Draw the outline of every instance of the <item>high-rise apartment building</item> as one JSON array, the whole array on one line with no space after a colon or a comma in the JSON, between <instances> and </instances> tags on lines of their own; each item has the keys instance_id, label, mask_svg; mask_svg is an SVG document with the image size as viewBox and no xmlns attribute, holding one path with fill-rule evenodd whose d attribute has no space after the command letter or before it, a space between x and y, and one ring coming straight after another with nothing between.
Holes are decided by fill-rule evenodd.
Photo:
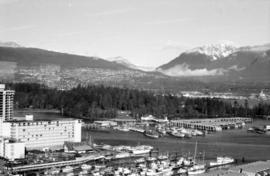
<instances>
[{"instance_id":1,"label":"high-rise apartment building","mask_svg":"<svg viewBox=\"0 0 270 176\"><path fill-rule=\"evenodd\" d=\"M13 108L14 110L13 104L15 91L11 90L6 90L4 84L0 84L0 136L2 136L3 128L3 122L12 119L14 114L13 113Z\"/></svg>"},{"instance_id":2,"label":"high-rise apartment building","mask_svg":"<svg viewBox=\"0 0 270 176\"><path fill-rule=\"evenodd\" d=\"M0 116L2 121L9 120L11 120L13 116L13 104L15 91L13 90L5 90L5 86L4 84L0 84Z\"/></svg>"}]
</instances>

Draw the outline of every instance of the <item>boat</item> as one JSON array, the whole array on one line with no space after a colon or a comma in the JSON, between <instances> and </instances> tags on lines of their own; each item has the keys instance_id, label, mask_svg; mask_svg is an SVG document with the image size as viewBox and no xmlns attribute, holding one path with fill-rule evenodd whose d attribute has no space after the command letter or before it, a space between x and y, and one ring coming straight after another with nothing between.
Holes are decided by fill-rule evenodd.
<instances>
[{"instance_id":1,"label":"boat","mask_svg":"<svg viewBox=\"0 0 270 176\"><path fill-rule=\"evenodd\" d=\"M106 168L106 165L94 165L94 169L97 170Z\"/></svg>"},{"instance_id":2,"label":"boat","mask_svg":"<svg viewBox=\"0 0 270 176\"><path fill-rule=\"evenodd\" d=\"M177 171L177 174L181 174L179 175L186 174L188 172L187 169L181 168Z\"/></svg>"},{"instance_id":3,"label":"boat","mask_svg":"<svg viewBox=\"0 0 270 176\"><path fill-rule=\"evenodd\" d=\"M168 156L166 155L160 155L159 157L158 155L158 160L167 160L168 158Z\"/></svg>"},{"instance_id":4,"label":"boat","mask_svg":"<svg viewBox=\"0 0 270 176\"><path fill-rule=\"evenodd\" d=\"M248 132L252 132L260 134L264 134L266 131L265 130L258 127L251 127L246 131Z\"/></svg>"},{"instance_id":5,"label":"boat","mask_svg":"<svg viewBox=\"0 0 270 176\"><path fill-rule=\"evenodd\" d=\"M186 135L182 133L177 131L172 131L170 134L175 137L180 138L184 138L185 136Z\"/></svg>"},{"instance_id":6,"label":"boat","mask_svg":"<svg viewBox=\"0 0 270 176\"><path fill-rule=\"evenodd\" d=\"M87 164L83 164L81 167L82 170L89 170L93 167L92 166Z\"/></svg>"},{"instance_id":7,"label":"boat","mask_svg":"<svg viewBox=\"0 0 270 176\"><path fill-rule=\"evenodd\" d=\"M163 136L165 136L167 132L166 131L164 128L157 128L157 132L161 134Z\"/></svg>"},{"instance_id":8,"label":"boat","mask_svg":"<svg viewBox=\"0 0 270 176\"><path fill-rule=\"evenodd\" d=\"M117 127L116 127L113 129L125 132L129 132L130 129L128 127L122 126L123 127L119 126Z\"/></svg>"},{"instance_id":9,"label":"boat","mask_svg":"<svg viewBox=\"0 0 270 176\"><path fill-rule=\"evenodd\" d=\"M204 134L202 131L195 129L191 132L196 136L203 136Z\"/></svg>"},{"instance_id":10,"label":"boat","mask_svg":"<svg viewBox=\"0 0 270 176\"><path fill-rule=\"evenodd\" d=\"M86 170L84 170L78 173L80 174L77 175L81 176L88 175L88 171Z\"/></svg>"},{"instance_id":11,"label":"boat","mask_svg":"<svg viewBox=\"0 0 270 176\"><path fill-rule=\"evenodd\" d=\"M143 155L148 154L151 150L152 149L144 148L134 148L132 149L131 150L132 154L135 155Z\"/></svg>"},{"instance_id":12,"label":"boat","mask_svg":"<svg viewBox=\"0 0 270 176\"><path fill-rule=\"evenodd\" d=\"M126 152L119 152L121 153L117 153L114 157L116 159L125 158L130 157L130 153Z\"/></svg>"},{"instance_id":13,"label":"boat","mask_svg":"<svg viewBox=\"0 0 270 176\"><path fill-rule=\"evenodd\" d=\"M137 132L141 133L144 133L146 131L144 129L136 127L132 127L128 129L131 131Z\"/></svg>"},{"instance_id":14,"label":"boat","mask_svg":"<svg viewBox=\"0 0 270 176\"><path fill-rule=\"evenodd\" d=\"M149 131L145 131L144 134L145 136L156 139L159 138L159 135L155 132L151 130L147 130Z\"/></svg>"},{"instance_id":15,"label":"boat","mask_svg":"<svg viewBox=\"0 0 270 176\"><path fill-rule=\"evenodd\" d=\"M145 159L149 162L152 162L157 160L157 158L153 157L147 157L147 159Z\"/></svg>"},{"instance_id":16,"label":"boat","mask_svg":"<svg viewBox=\"0 0 270 176\"><path fill-rule=\"evenodd\" d=\"M60 170L56 168L52 168L52 169L48 171L48 175L58 175L60 172Z\"/></svg>"},{"instance_id":17,"label":"boat","mask_svg":"<svg viewBox=\"0 0 270 176\"><path fill-rule=\"evenodd\" d=\"M62 171L62 172L67 173L72 172L73 171L73 167L69 166L67 166L63 168Z\"/></svg>"},{"instance_id":18,"label":"boat","mask_svg":"<svg viewBox=\"0 0 270 176\"><path fill-rule=\"evenodd\" d=\"M143 158L139 158L134 161L136 164L143 163L145 162L145 159Z\"/></svg>"},{"instance_id":19,"label":"boat","mask_svg":"<svg viewBox=\"0 0 270 176\"><path fill-rule=\"evenodd\" d=\"M74 173L70 172L71 173L67 173L66 176L74 176Z\"/></svg>"},{"instance_id":20,"label":"boat","mask_svg":"<svg viewBox=\"0 0 270 176\"><path fill-rule=\"evenodd\" d=\"M201 174L206 172L206 165L204 164L198 164L196 163L197 149L197 140L195 146L194 159L194 163L192 167L191 165L190 169L189 167L187 171L188 175L194 175Z\"/></svg>"},{"instance_id":21,"label":"boat","mask_svg":"<svg viewBox=\"0 0 270 176\"><path fill-rule=\"evenodd\" d=\"M195 165L189 168L187 172L189 176L190 175L194 175L201 174L206 172L206 168L204 164L200 164L199 166L199 164L195 164Z\"/></svg>"},{"instance_id":22,"label":"boat","mask_svg":"<svg viewBox=\"0 0 270 176\"><path fill-rule=\"evenodd\" d=\"M217 157L217 160L215 161L210 161L209 163L209 167L215 167L231 164L235 162L236 161L232 158L230 157L226 157L227 156L223 157Z\"/></svg>"},{"instance_id":23,"label":"boat","mask_svg":"<svg viewBox=\"0 0 270 176\"><path fill-rule=\"evenodd\" d=\"M146 176L171 176L173 174L172 167L168 167L166 168L160 167L162 168L152 169L148 169L146 173Z\"/></svg>"}]
</instances>

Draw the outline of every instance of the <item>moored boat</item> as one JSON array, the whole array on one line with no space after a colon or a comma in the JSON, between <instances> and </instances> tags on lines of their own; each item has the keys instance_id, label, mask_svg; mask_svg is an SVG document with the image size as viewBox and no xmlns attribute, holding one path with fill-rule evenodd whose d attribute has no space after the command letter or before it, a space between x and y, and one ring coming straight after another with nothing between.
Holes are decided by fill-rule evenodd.
<instances>
[{"instance_id":1,"label":"moored boat","mask_svg":"<svg viewBox=\"0 0 270 176\"><path fill-rule=\"evenodd\" d=\"M189 168L187 172L189 176L190 175L194 175L201 174L206 172L206 168L204 164L200 164L199 166L199 164L195 164L195 165Z\"/></svg>"},{"instance_id":2,"label":"moored boat","mask_svg":"<svg viewBox=\"0 0 270 176\"><path fill-rule=\"evenodd\" d=\"M82 170L89 170L93 167L92 166L87 164L83 164L81 167Z\"/></svg>"},{"instance_id":3,"label":"moored boat","mask_svg":"<svg viewBox=\"0 0 270 176\"><path fill-rule=\"evenodd\" d=\"M215 167L231 164L235 162L235 160L233 158L229 157L217 157L217 160L215 161L210 161L209 163L209 167Z\"/></svg>"},{"instance_id":4,"label":"moored boat","mask_svg":"<svg viewBox=\"0 0 270 176\"><path fill-rule=\"evenodd\" d=\"M159 134L151 130L146 131L144 132L145 136L156 139L159 138Z\"/></svg>"},{"instance_id":5,"label":"moored boat","mask_svg":"<svg viewBox=\"0 0 270 176\"><path fill-rule=\"evenodd\" d=\"M130 157L130 153L126 152L121 152L119 153L118 153L113 157L117 159L121 158L125 158Z\"/></svg>"},{"instance_id":6,"label":"moored boat","mask_svg":"<svg viewBox=\"0 0 270 176\"><path fill-rule=\"evenodd\" d=\"M73 171L73 167L69 166L67 166L63 168L62 171L62 172L67 173L72 172Z\"/></svg>"},{"instance_id":7,"label":"moored boat","mask_svg":"<svg viewBox=\"0 0 270 176\"><path fill-rule=\"evenodd\" d=\"M146 131L142 128L136 127L132 127L128 129L131 131L137 132L141 133L144 133Z\"/></svg>"}]
</instances>

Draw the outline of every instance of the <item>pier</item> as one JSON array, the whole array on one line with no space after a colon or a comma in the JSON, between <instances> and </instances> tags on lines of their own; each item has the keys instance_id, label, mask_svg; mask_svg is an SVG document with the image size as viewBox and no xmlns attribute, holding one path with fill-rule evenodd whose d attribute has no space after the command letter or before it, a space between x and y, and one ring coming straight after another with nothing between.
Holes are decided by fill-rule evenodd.
<instances>
[{"instance_id":1,"label":"pier","mask_svg":"<svg viewBox=\"0 0 270 176\"><path fill-rule=\"evenodd\" d=\"M35 164L19 166L9 168L7 169L14 173L30 171L39 170L41 170L56 167L61 167L73 165L78 165L91 161L93 161L104 158L104 156L100 155L90 155L92 156L85 157L75 158L77 159L67 161L51 162L52 163Z\"/></svg>"},{"instance_id":2,"label":"pier","mask_svg":"<svg viewBox=\"0 0 270 176\"><path fill-rule=\"evenodd\" d=\"M201 130L214 132L218 131L222 131L223 129L238 128L243 126L247 123L251 123L252 121L252 119L250 118L236 117L232 118L222 118L196 119L175 120L172 120L170 123L171 126L183 127L185 128L196 129Z\"/></svg>"}]
</instances>

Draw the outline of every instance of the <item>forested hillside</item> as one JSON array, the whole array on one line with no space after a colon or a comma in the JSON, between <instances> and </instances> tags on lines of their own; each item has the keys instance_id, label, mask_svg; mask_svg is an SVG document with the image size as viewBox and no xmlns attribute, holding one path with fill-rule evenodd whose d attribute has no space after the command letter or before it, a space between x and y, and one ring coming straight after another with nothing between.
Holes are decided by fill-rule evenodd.
<instances>
[{"instance_id":1,"label":"forested hillside","mask_svg":"<svg viewBox=\"0 0 270 176\"><path fill-rule=\"evenodd\" d=\"M219 99L210 99L206 98L200 99L191 99L169 95L158 95L150 92L124 88L116 88L100 86L89 86L85 87L79 86L71 90L62 91L49 88L43 85L37 84L20 83L16 84L9 84L8 87L16 91L15 98L15 108L29 108L52 109L58 109L63 111L64 115L77 118L83 118L91 120L102 118L115 118L117 110L127 110L132 112L132 116L136 118L146 114L152 114L160 118L167 116L171 119L174 118L189 118L212 117L237 116L246 116L246 115L254 117L258 115L266 115L270 114L270 105L261 103L251 109L248 106L248 102L243 105L238 104L236 100L234 103L229 103Z\"/></svg>"}]
</instances>

